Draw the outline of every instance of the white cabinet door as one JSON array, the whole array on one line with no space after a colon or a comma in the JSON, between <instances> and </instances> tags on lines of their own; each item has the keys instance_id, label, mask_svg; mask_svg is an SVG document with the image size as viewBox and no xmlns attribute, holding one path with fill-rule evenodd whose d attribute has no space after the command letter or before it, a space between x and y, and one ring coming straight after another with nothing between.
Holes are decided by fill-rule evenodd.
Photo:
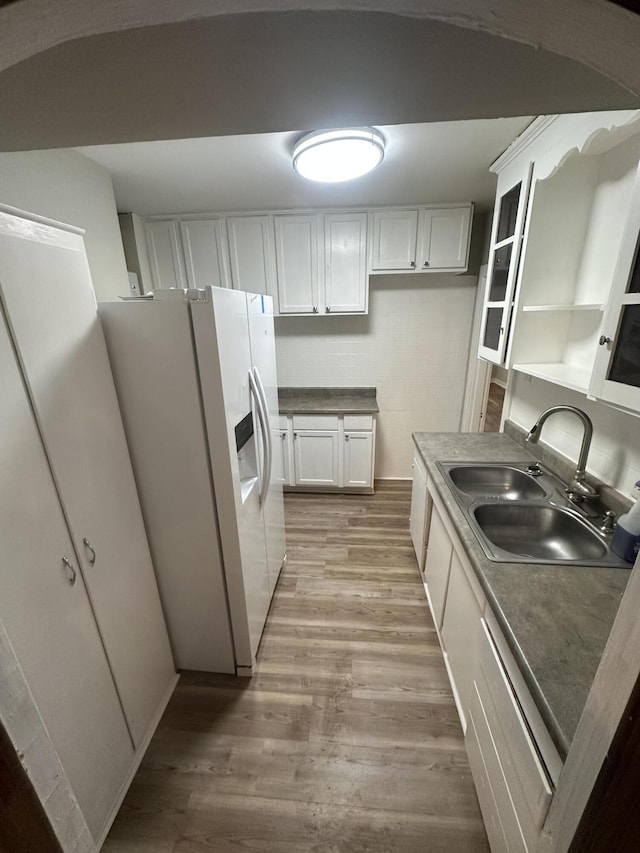
<instances>
[{"instance_id":1,"label":"white cabinet door","mask_svg":"<svg viewBox=\"0 0 640 853\"><path fill-rule=\"evenodd\" d=\"M148 250L148 255L152 273L154 289L182 288L187 286L181 247L177 230L177 223L172 221L158 221L146 223L145 228Z\"/></svg>"},{"instance_id":2,"label":"white cabinet door","mask_svg":"<svg viewBox=\"0 0 640 853\"><path fill-rule=\"evenodd\" d=\"M98 625L136 746L140 745L174 679L174 667L102 331L97 315L83 239L79 234L3 214L0 218L0 249L3 261L0 287L32 404L61 496Z\"/></svg>"},{"instance_id":3,"label":"white cabinet door","mask_svg":"<svg viewBox=\"0 0 640 853\"><path fill-rule=\"evenodd\" d=\"M373 244L372 271L397 270L414 270L416 265L416 257L418 222L418 209L378 211L373 211Z\"/></svg>"},{"instance_id":4,"label":"white cabinet door","mask_svg":"<svg viewBox=\"0 0 640 853\"><path fill-rule=\"evenodd\" d=\"M420 571L424 571L426 550L426 536L428 520L427 515L427 507L428 503L426 472L421 461L415 455L412 464L412 471L413 475L410 514L410 532Z\"/></svg>"},{"instance_id":5,"label":"white cabinet door","mask_svg":"<svg viewBox=\"0 0 640 853\"><path fill-rule=\"evenodd\" d=\"M325 430L295 430L294 435L295 483L299 486L330 486L337 487L339 483L338 431Z\"/></svg>"},{"instance_id":6,"label":"white cabinet door","mask_svg":"<svg viewBox=\"0 0 640 853\"><path fill-rule=\"evenodd\" d=\"M368 284L366 257L367 213L336 213L324 215L325 281L325 311L333 313L347 313L366 312Z\"/></svg>"},{"instance_id":7,"label":"white cabinet door","mask_svg":"<svg viewBox=\"0 0 640 853\"><path fill-rule=\"evenodd\" d=\"M438 511L435 505L432 509L424 574L427 585L434 621L438 629L441 629L449 576L449 572L453 549L451 540Z\"/></svg>"},{"instance_id":8,"label":"white cabinet door","mask_svg":"<svg viewBox=\"0 0 640 853\"><path fill-rule=\"evenodd\" d=\"M303 313L317 313L319 309L318 223L318 215L283 215L275 217L276 262L279 308L280 314Z\"/></svg>"},{"instance_id":9,"label":"white cabinet door","mask_svg":"<svg viewBox=\"0 0 640 853\"><path fill-rule=\"evenodd\" d=\"M418 269L425 271L463 271L467 268L472 207L466 206L458 208L428 208L420 211L420 224L421 246L418 257Z\"/></svg>"},{"instance_id":10,"label":"white cabinet door","mask_svg":"<svg viewBox=\"0 0 640 853\"><path fill-rule=\"evenodd\" d=\"M203 288L207 286L230 287L230 279L228 267L226 226L223 219L204 220L182 221L180 225L188 285L192 288Z\"/></svg>"},{"instance_id":11,"label":"white cabinet door","mask_svg":"<svg viewBox=\"0 0 640 853\"><path fill-rule=\"evenodd\" d=\"M458 701L458 709L463 719L463 728L466 728L466 721L471 700L476 662L480 636L482 612L458 556L454 550L451 561L451 566L442 631L442 640L448 659Z\"/></svg>"},{"instance_id":12,"label":"white cabinet door","mask_svg":"<svg viewBox=\"0 0 640 853\"><path fill-rule=\"evenodd\" d=\"M373 484L373 432L344 432L344 461L343 486L348 487L372 488Z\"/></svg>"},{"instance_id":13,"label":"white cabinet door","mask_svg":"<svg viewBox=\"0 0 640 853\"><path fill-rule=\"evenodd\" d=\"M272 293L273 267L271 225L269 216L265 215L250 216L227 217L227 224L232 282L235 289L262 294Z\"/></svg>"},{"instance_id":14,"label":"white cabinet door","mask_svg":"<svg viewBox=\"0 0 640 853\"><path fill-rule=\"evenodd\" d=\"M59 756L94 839L98 837L133 760L133 747L93 615L38 431L4 322L0 313L0 386L2 390L2 429L0 433L0 468L3 486L0 509L0 619L8 635L53 744ZM64 566L62 558L67 556L72 566ZM69 583L76 571L75 584Z\"/></svg>"}]
</instances>

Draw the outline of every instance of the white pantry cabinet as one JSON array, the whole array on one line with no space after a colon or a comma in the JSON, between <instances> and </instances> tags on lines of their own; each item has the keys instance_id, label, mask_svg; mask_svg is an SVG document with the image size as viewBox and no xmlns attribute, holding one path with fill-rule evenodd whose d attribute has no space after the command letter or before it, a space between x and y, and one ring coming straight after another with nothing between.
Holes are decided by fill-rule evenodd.
<instances>
[{"instance_id":1,"label":"white pantry cabinet","mask_svg":"<svg viewBox=\"0 0 640 853\"><path fill-rule=\"evenodd\" d=\"M406 209L386 209L374 210L372 216L372 247L370 269L372 273L415 272L463 272L467 269L473 204L461 206L428 206Z\"/></svg>"},{"instance_id":2,"label":"white pantry cabinet","mask_svg":"<svg viewBox=\"0 0 640 853\"><path fill-rule=\"evenodd\" d=\"M133 746L140 755L175 684L175 672L102 332L99 324L83 239L78 231L53 223L0 211L1 294L8 327L72 543L69 554L50 554L50 564L76 580L73 590L82 609L80 590L85 586L95 622L94 629L100 638ZM98 835L110 815L103 808L110 797L94 782L94 789L76 793L79 799L103 798L92 816L92 831ZM37 610L48 605L40 596L39 600L24 600L22 606L36 618L49 618ZM60 623L76 630L73 612ZM85 685L69 684L69 690L89 690L89 680ZM92 723L97 736L101 721L98 713ZM120 773L120 786L125 786L126 772ZM65 569L60 562L64 555L70 559ZM93 747L86 743L87 762ZM119 744L115 738L112 746L116 756ZM34 682L34 695L43 687ZM43 516L34 529L47 522ZM49 570L40 564L38 572ZM87 707L94 701L87 696Z\"/></svg>"}]
</instances>

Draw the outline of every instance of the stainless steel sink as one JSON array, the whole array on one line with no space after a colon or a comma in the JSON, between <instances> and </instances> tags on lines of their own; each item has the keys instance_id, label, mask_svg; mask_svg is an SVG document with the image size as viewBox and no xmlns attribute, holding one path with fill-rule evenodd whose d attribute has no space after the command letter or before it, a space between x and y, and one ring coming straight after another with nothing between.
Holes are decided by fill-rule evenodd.
<instances>
[{"instance_id":1,"label":"stainless steel sink","mask_svg":"<svg viewBox=\"0 0 640 853\"><path fill-rule=\"evenodd\" d=\"M577 561L581 562L606 559L608 548L602 538L584 521L570 510L547 504L521 503L482 503L474 507L473 516L483 534L494 547L509 554L524 557L533 562L542 560L554 562Z\"/></svg>"},{"instance_id":2,"label":"stainless steel sink","mask_svg":"<svg viewBox=\"0 0 640 853\"><path fill-rule=\"evenodd\" d=\"M595 502L584 502L582 510L568 500L563 483L544 468L536 465L534 470L526 463L438 462L438 466L486 556L494 562L565 564L630 568L609 548L609 537L599 531L597 526L604 511L598 509Z\"/></svg>"},{"instance_id":3,"label":"stainless steel sink","mask_svg":"<svg viewBox=\"0 0 640 853\"><path fill-rule=\"evenodd\" d=\"M505 465L465 465L450 467L447 474L455 487L465 494L472 496L491 496L513 500L522 500L546 497L545 490L532 476L517 468Z\"/></svg>"}]
</instances>

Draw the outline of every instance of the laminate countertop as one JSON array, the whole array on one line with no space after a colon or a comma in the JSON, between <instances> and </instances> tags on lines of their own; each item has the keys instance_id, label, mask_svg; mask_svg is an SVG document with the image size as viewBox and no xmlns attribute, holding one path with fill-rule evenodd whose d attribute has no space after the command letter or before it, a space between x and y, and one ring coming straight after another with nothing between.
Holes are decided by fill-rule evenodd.
<instances>
[{"instance_id":1,"label":"laminate countertop","mask_svg":"<svg viewBox=\"0 0 640 853\"><path fill-rule=\"evenodd\" d=\"M431 486L442 500L532 695L562 758L566 756L630 575L627 569L525 563L496 563L487 558L437 466L436 461L521 462L536 461L534 455L505 434L413 433L414 441L427 468Z\"/></svg>"},{"instance_id":2,"label":"laminate countertop","mask_svg":"<svg viewBox=\"0 0 640 853\"><path fill-rule=\"evenodd\" d=\"M375 387L327 388L282 387L278 389L278 396L280 413L284 415L295 414L374 414L379 411Z\"/></svg>"}]
</instances>

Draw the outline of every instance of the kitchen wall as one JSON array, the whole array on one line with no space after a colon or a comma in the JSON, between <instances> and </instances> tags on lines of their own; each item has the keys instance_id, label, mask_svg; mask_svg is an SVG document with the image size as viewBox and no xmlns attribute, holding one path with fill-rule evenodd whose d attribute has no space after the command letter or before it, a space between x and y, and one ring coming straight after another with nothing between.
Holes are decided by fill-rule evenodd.
<instances>
[{"instance_id":1,"label":"kitchen wall","mask_svg":"<svg viewBox=\"0 0 640 853\"><path fill-rule=\"evenodd\" d=\"M626 414L604 404L588 400L582 395L552 384L515 372L512 380L511 401L504 407L508 417L520 426L529 429L543 410L553 405L564 404L573 405L585 411L593 421L594 433L588 460L588 470L605 482L613 486L627 496L640 476L640 418ZM571 414L561 413L551 417L544 425L541 442L549 445L571 459L577 461L582 437L582 427L580 421Z\"/></svg>"},{"instance_id":2,"label":"kitchen wall","mask_svg":"<svg viewBox=\"0 0 640 853\"><path fill-rule=\"evenodd\" d=\"M128 293L128 280L110 173L105 168L72 150L57 150L14 153L0 153L0 203L68 223L85 229L85 242L95 290L98 300L109 300Z\"/></svg>"},{"instance_id":3,"label":"kitchen wall","mask_svg":"<svg viewBox=\"0 0 640 853\"><path fill-rule=\"evenodd\" d=\"M376 386L380 413L378 418L375 476L381 478L409 478L412 455L411 431L458 431L465 385L472 316L476 292L477 276L429 275L370 276L369 315L345 317L276 318L276 335L279 381L282 386Z\"/></svg>"}]
</instances>

